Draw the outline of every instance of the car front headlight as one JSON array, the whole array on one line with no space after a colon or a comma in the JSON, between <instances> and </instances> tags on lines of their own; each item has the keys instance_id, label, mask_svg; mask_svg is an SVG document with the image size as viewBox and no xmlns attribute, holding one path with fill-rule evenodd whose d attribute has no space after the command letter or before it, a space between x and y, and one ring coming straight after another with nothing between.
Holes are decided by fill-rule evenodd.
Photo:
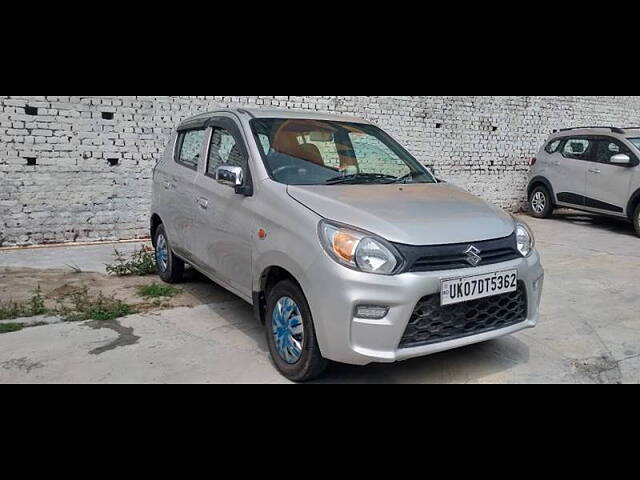
<instances>
[{"instance_id":1,"label":"car front headlight","mask_svg":"<svg viewBox=\"0 0 640 480\"><path fill-rule=\"evenodd\" d=\"M324 220L319 223L319 237L326 252L337 262L347 267L367 273L386 275L394 275L402 264L401 256L394 247L385 240L372 234L344 225L332 223Z\"/></svg>"},{"instance_id":2,"label":"car front headlight","mask_svg":"<svg viewBox=\"0 0 640 480\"><path fill-rule=\"evenodd\" d=\"M533 234L530 229L526 224L522 223L517 223L516 227L517 247L522 256L525 257L529 256L533 250L535 246L535 242Z\"/></svg>"}]
</instances>

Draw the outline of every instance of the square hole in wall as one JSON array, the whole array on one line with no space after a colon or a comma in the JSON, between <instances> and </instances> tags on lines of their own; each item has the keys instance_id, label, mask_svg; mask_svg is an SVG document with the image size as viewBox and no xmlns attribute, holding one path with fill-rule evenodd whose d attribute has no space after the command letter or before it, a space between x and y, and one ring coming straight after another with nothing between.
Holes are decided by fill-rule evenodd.
<instances>
[{"instance_id":1,"label":"square hole in wall","mask_svg":"<svg viewBox=\"0 0 640 480\"><path fill-rule=\"evenodd\" d=\"M111 167L114 167L119 165L120 159L116 158L111 158L106 160L108 161L108 162Z\"/></svg>"},{"instance_id":2,"label":"square hole in wall","mask_svg":"<svg viewBox=\"0 0 640 480\"><path fill-rule=\"evenodd\" d=\"M34 157L25 157L27 166L36 166L37 164L37 159Z\"/></svg>"},{"instance_id":3,"label":"square hole in wall","mask_svg":"<svg viewBox=\"0 0 640 480\"><path fill-rule=\"evenodd\" d=\"M496 132L498 129L498 127L496 126L492 126L492 132Z\"/></svg>"},{"instance_id":4,"label":"square hole in wall","mask_svg":"<svg viewBox=\"0 0 640 480\"><path fill-rule=\"evenodd\" d=\"M102 112L102 119L107 120L113 120L114 118L114 113L112 112Z\"/></svg>"},{"instance_id":5,"label":"square hole in wall","mask_svg":"<svg viewBox=\"0 0 640 480\"><path fill-rule=\"evenodd\" d=\"M442 128L442 123L436 123L435 128L438 129Z\"/></svg>"},{"instance_id":6,"label":"square hole in wall","mask_svg":"<svg viewBox=\"0 0 640 480\"><path fill-rule=\"evenodd\" d=\"M29 106L26 106L25 109L25 114L27 115L34 116L38 115L38 108Z\"/></svg>"}]
</instances>

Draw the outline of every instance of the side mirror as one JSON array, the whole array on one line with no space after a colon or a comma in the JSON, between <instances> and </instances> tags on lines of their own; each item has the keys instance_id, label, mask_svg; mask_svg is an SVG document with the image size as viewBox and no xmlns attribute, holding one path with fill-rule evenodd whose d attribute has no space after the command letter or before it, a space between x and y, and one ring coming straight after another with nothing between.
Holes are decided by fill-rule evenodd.
<instances>
[{"instance_id":1,"label":"side mirror","mask_svg":"<svg viewBox=\"0 0 640 480\"><path fill-rule=\"evenodd\" d=\"M631 159L629 155L625 154L618 154L610 158L610 162L611 164L622 165L630 165L631 163Z\"/></svg>"},{"instance_id":2,"label":"side mirror","mask_svg":"<svg viewBox=\"0 0 640 480\"><path fill-rule=\"evenodd\" d=\"M243 187L244 182L244 171L241 167L233 166L219 166L216 171L216 181L221 184L235 188Z\"/></svg>"}]
</instances>

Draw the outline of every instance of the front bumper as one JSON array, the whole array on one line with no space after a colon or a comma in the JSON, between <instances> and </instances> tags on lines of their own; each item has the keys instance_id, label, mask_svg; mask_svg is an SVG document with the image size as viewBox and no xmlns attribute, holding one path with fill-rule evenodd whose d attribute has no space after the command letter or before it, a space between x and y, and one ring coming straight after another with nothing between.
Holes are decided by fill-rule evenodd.
<instances>
[{"instance_id":1,"label":"front bumper","mask_svg":"<svg viewBox=\"0 0 640 480\"><path fill-rule=\"evenodd\" d=\"M375 362L393 362L431 354L489 340L535 326L538 320L538 311L544 279L544 274L538 253L534 252L530 257L477 268L421 273L407 273L395 276L383 276L361 273L341 266L325 255L321 255L307 272L306 283L303 287L308 298L321 351L325 358L343 363L364 365ZM425 296L439 294L442 280L459 277L489 273L517 269L519 280L525 285L528 302L526 320L516 325L471 336L413 348L398 348L417 303ZM355 312L358 305L382 305L390 307L388 315L382 320L370 320L355 318Z\"/></svg>"}]
</instances>

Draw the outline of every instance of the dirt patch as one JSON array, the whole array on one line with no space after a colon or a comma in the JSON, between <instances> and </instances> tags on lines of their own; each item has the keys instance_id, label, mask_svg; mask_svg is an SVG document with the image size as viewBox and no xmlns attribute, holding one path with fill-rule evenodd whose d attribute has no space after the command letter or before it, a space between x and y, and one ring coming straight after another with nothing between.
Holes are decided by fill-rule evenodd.
<instances>
[{"instance_id":1,"label":"dirt patch","mask_svg":"<svg viewBox=\"0 0 640 480\"><path fill-rule=\"evenodd\" d=\"M0 268L0 300L22 302L30 300L36 288L40 287L47 308L54 310L60 302L66 301L70 296L87 288L89 295L96 296L101 293L106 297L112 296L133 307L139 312L150 312L179 307L194 307L199 305L233 300L238 298L191 269L187 270L184 283L176 286L182 291L172 298L146 299L139 296L140 287L162 282L156 275L140 277L117 277L94 273L77 273L72 270L45 270L21 268Z\"/></svg>"}]
</instances>

